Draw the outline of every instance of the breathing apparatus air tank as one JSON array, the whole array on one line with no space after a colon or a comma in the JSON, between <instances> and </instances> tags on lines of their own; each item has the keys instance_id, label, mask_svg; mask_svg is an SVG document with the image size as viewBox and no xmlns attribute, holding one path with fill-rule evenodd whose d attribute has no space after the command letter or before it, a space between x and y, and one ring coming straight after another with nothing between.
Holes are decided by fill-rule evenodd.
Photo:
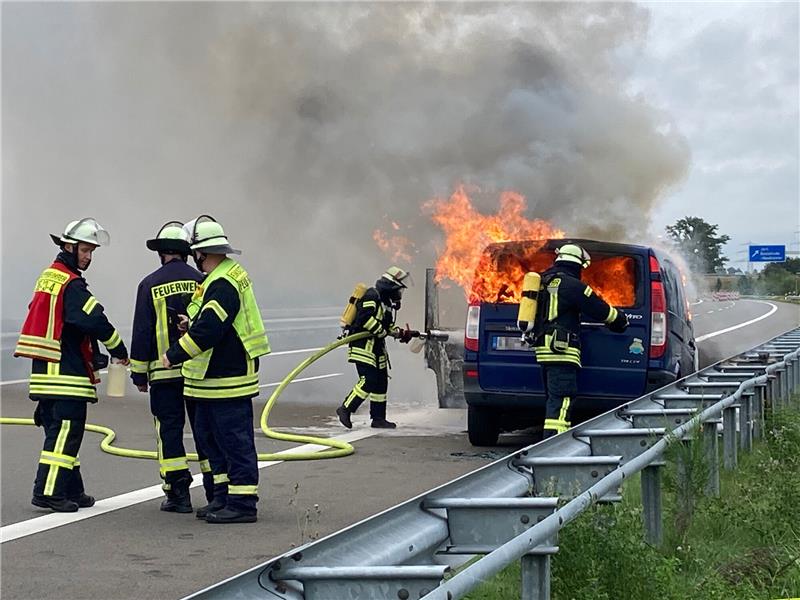
<instances>
[{"instance_id":1,"label":"breathing apparatus air tank","mask_svg":"<svg viewBox=\"0 0 800 600\"><path fill-rule=\"evenodd\" d=\"M518 328L524 333L531 333L534 327L538 301L538 296L541 284L541 277L538 273L532 272L527 272L524 277L522 291L522 296L519 306L517 324Z\"/></svg>"},{"instance_id":2,"label":"breathing apparatus air tank","mask_svg":"<svg viewBox=\"0 0 800 600\"><path fill-rule=\"evenodd\" d=\"M358 300L362 298L368 289L366 285L362 283L357 283L340 319L340 325L342 328L346 328L353 324L357 311L356 306Z\"/></svg>"}]
</instances>

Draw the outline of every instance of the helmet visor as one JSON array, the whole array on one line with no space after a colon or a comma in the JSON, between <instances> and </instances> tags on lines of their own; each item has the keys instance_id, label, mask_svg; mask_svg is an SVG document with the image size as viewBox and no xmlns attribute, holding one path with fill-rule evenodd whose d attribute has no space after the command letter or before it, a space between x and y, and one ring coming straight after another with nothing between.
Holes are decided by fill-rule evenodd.
<instances>
[{"instance_id":1,"label":"helmet visor","mask_svg":"<svg viewBox=\"0 0 800 600\"><path fill-rule=\"evenodd\" d=\"M110 234L93 218L83 218L67 228L61 240L66 243L83 242L99 246L105 246L110 245L111 241Z\"/></svg>"}]
</instances>

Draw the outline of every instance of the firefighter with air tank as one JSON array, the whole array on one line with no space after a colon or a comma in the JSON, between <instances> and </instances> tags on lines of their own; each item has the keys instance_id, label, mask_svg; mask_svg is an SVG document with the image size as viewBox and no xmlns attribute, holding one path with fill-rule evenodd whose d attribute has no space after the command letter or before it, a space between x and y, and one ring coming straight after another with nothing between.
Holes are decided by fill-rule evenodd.
<instances>
[{"instance_id":1,"label":"firefighter with air tank","mask_svg":"<svg viewBox=\"0 0 800 600\"><path fill-rule=\"evenodd\" d=\"M336 412L341 424L349 429L353 427L351 417L365 400L369 400L371 424L372 428L395 429L396 423L386 420L386 401L388 386L388 370L390 365L386 345L386 337L394 337L402 343L409 343L413 337L420 337L420 332L395 326L396 314L400 308L403 293L411 282L410 273L394 265L384 272L373 287L368 288L363 284L357 285L342 318L343 329L350 335L365 332L370 336L349 342L348 361L355 364L359 379Z\"/></svg>"},{"instance_id":2,"label":"firefighter with air tank","mask_svg":"<svg viewBox=\"0 0 800 600\"><path fill-rule=\"evenodd\" d=\"M540 275L536 273L526 273L517 323L526 341L534 347L537 361L541 366L546 402L543 436L547 438L567 430L571 425L570 416L573 402L577 393L577 381L581 363L580 333L582 317L605 323L611 332L622 333L628 326L628 319L623 311L609 305L598 296L591 287L581 281L582 270L589 267L591 260L589 253L577 244L567 243L558 248L553 266Z\"/></svg>"}]
</instances>

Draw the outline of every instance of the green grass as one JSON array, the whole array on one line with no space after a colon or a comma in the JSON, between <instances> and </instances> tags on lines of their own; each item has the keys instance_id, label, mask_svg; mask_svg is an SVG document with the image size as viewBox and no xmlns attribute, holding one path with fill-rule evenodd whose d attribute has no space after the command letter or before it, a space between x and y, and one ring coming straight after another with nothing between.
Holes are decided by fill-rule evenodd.
<instances>
[{"instance_id":1,"label":"green grass","mask_svg":"<svg viewBox=\"0 0 800 600\"><path fill-rule=\"evenodd\" d=\"M787 411L770 420L768 433L751 454L739 455L739 469L721 474L722 497L704 498L703 494L706 472L698 444L670 449L663 487L665 541L660 549L644 543L638 478L626 484L623 502L617 505L592 507L560 533L559 552L552 560L552 600L773 600L800 596L800 413ZM520 575L518 562L467 596L471 600L518 600ZM680 490L674 463L683 460L689 474Z\"/></svg>"}]
</instances>

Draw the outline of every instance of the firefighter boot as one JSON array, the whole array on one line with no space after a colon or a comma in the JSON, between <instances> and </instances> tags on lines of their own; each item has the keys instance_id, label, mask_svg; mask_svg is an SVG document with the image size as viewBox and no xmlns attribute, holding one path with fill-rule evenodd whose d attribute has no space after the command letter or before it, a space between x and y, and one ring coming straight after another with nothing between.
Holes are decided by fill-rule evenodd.
<instances>
[{"instance_id":1,"label":"firefighter boot","mask_svg":"<svg viewBox=\"0 0 800 600\"><path fill-rule=\"evenodd\" d=\"M234 523L252 523L257 521L257 516L254 512L253 514L244 513L228 508L223 508L213 512L209 512L206 516L206 522L209 523L223 524Z\"/></svg>"},{"instance_id":2,"label":"firefighter boot","mask_svg":"<svg viewBox=\"0 0 800 600\"><path fill-rule=\"evenodd\" d=\"M79 466L74 466L71 479L68 484L67 489L67 499L78 504L79 508L87 508L92 507L95 503L95 497L85 494L83 482Z\"/></svg>"},{"instance_id":3,"label":"firefighter boot","mask_svg":"<svg viewBox=\"0 0 800 600\"><path fill-rule=\"evenodd\" d=\"M336 409L336 413L342 425L349 429L352 429L351 413L349 409L343 405Z\"/></svg>"},{"instance_id":4,"label":"firefighter boot","mask_svg":"<svg viewBox=\"0 0 800 600\"><path fill-rule=\"evenodd\" d=\"M218 511L224 508L227 503L227 497L228 483L214 484L213 487L212 496L207 505L196 510L196 518L201 519L205 519L209 513Z\"/></svg>"},{"instance_id":5,"label":"firefighter boot","mask_svg":"<svg viewBox=\"0 0 800 600\"><path fill-rule=\"evenodd\" d=\"M336 413L342 425L349 429L352 429L351 415L355 413L363 402L365 400L358 396L357 393L358 385L348 395L341 406L336 409Z\"/></svg>"},{"instance_id":6,"label":"firefighter boot","mask_svg":"<svg viewBox=\"0 0 800 600\"><path fill-rule=\"evenodd\" d=\"M79 507L77 503L73 501L61 498L55 498L51 496L34 495L31 502L35 506L43 508L49 508L56 512L77 512Z\"/></svg>"},{"instance_id":7,"label":"firefighter boot","mask_svg":"<svg viewBox=\"0 0 800 600\"><path fill-rule=\"evenodd\" d=\"M396 423L386 420L386 402L380 402L370 401L370 414L372 421L371 425L373 428L392 429L396 428Z\"/></svg>"},{"instance_id":8,"label":"firefighter boot","mask_svg":"<svg viewBox=\"0 0 800 600\"><path fill-rule=\"evenodd\" d=\"M166 492L167 498L161 503L160 510L167 512L186 513L192 513L193 511L189 489L192 479L188 471L171 483L171 488Z\"/></svg>"},{"instance_id":9,"label":"firefighter boot","mask_svg":"<svg viewBox=\"0 0 800 600\"><path fill-rule=\"evenodd\" d=\"M95 497L82 493L80 496L68 499L78 504L79 508L87 508L92 507L95 503Z\"/></svg>"}]
</instances>

